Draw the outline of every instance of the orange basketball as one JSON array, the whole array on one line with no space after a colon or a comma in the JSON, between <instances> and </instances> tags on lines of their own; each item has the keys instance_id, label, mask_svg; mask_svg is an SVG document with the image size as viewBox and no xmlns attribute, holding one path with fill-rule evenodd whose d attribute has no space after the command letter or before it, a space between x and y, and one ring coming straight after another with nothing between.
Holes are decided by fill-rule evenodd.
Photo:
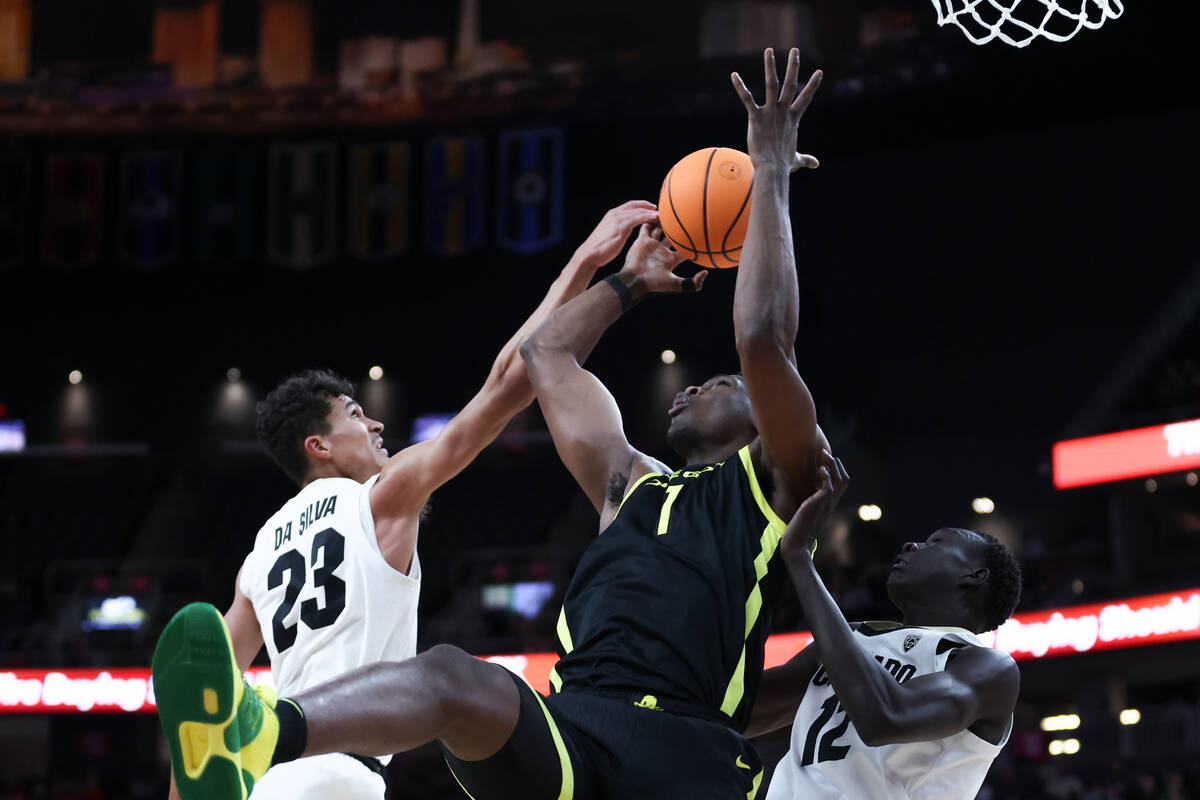
<instances>
[{"instance_id":1,"label":"orange basketball","mask_svg":"<svg viewBox=\"0 0 1200 800\"><path fill-rule=\"evenodd\" d=\"M710 147L689 154L674 165L663 181L658 206L661 226L675 248L697 264L705 267L730 268L738 266L748 223L754 168L748 155L738 150L720 147Z\"/></svg>"}]
</instances>

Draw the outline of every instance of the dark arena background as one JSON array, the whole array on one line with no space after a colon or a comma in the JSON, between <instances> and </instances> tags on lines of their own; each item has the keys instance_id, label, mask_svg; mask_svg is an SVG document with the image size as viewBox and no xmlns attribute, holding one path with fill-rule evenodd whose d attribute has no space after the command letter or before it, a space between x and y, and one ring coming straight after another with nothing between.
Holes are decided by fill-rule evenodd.
<instances>
[{"instance_id":1,"label":"dark arena background","mask_svg":"<svg viewBox=\"0 0 1200 800\"><path fill-rule=\"evenodd\" d=\"M945 524L979 528L1004 540L1021 558L1026 582L1017 617L992 638L1018 659L1023 680L1012 739L993 767L979 798L1200 798L1200 246L1197 239L1200 119L1195 3L1128 1L1122 16L1064 42L974 45L923 0L632 2L272 0L0 0L0 725L0 798L166 798L168 758L145 678L156 635L179 606L197 599L228 606L236 573L260 525L294 490L254 442L254 402L287 374L324 365L355 379L392 452L425 435L472 397L501 346L606 210L634 197L656 201L664 173L683 155L711 144L745 149L745 113L728 82L735 68L761 96L760 50L800 46L804 68L824 68L826 82L801 125L800 145L823 165L792 180L792 214L802 297L797 355L829 438L855 479L817 553L818 567L849 619L889 618L883 579L895 550ZM419 650L444 641L505 662L543 684L561 596L598 519L557 458L535 403L463 474L435 494L418 544L424 575ZM714 273L700 296L646 301L606 335L589 363L620 402L631 442L670 464L665 412L678 389L737 366L730 315L735 272ZM387 791L395 799L461 797L435 747L394 758ZM784 659L807 626L792 593L775 615ZM788 748L784 732L756 741L768 770Z\"/></svg>"}]
</instances>

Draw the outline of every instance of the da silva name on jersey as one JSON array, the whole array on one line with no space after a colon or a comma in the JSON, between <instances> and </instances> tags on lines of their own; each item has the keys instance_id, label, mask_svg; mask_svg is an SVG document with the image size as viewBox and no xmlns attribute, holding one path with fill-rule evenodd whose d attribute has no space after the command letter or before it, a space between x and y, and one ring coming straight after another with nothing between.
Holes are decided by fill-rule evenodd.
<instances>
[{"instance_id":1,"label":"da silva name on jersey","mask_svg":"<svg viewBox=\"0 0 1200 800\"><path fill-rule=\"evenodd\" d=\"M301 512L296 523L298 529L297 536L302 536L308 528L323 517L333 514L336 507L337 496L333 495L310 504ZM293 529L293 523L289 520L284 527L275 527L274 536L274 549L278 550L285 544L291 541Z\"/></svg>"}]
</instances>

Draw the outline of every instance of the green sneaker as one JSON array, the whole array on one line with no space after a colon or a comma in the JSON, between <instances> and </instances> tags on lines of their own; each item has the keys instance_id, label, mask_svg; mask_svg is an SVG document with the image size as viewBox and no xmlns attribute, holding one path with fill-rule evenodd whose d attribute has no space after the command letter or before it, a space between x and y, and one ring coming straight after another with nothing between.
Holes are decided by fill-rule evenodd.
<instances>
[{"instance_id":1,"label":"green sneaker","mask_svg":"<svg viewBox=\"0 0 1200 800\"><path fill-rule=\"evenodd\" d=\"M170 747L175 782L182 800L243 800L269 767L279 734L275 692L265 687L249 687L238 668L228 630L220 612L208 603L192 603L176 613L159 638L152 660L153 685L160 719Z\"/></svg>"}]
</instances>

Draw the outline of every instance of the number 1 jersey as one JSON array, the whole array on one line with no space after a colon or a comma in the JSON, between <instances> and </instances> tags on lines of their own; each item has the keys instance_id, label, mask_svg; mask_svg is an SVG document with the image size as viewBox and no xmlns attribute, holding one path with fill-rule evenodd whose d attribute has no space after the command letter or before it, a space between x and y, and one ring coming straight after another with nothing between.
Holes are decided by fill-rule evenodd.
<instances>
[{"instance_id":1,"label":"number 1 jersey","mask_svg":"<svg viewBox=\"0 0 1200 800\"><path fill-rule=\"evenodd\" d=\"M823 665L812 675L793 724L789 751L779 763L770 782L767 800L956 800L975 797L991 764L1011 733L1011 719L1002 741L994 745L968 730L934 741L899 743L872 747L864 744L835 694ZM959 648L984 646L977 636L965 629L904 626L889 622L863 622L854 633L860 644L898 682L944 670L949 659Z\"/></svg>"},{"instance_id":2,"label":"number 1 jersey","mask_svg":"<svg viewBox=\"0 0 1200 800\"><path fill-rule=\"evenodd\" d=\"M420 586L420 566L415 552L408 576L395 570L384 560L377 542L369 496L378 476L362 484L347 478L322 478L308 484L267 521L257 535L253 550L244 562L238 588L254 606L271 662L274 683L281 696L294 694L355 668L380 661L398 661L416 655L417 608Z\"/></svg>"},{"instance_id":3,"label":"number 1 jersey","mask_svg":"<svg viewBox=\"0 0 1200 800\"><path fill-rule=\"evenodd\" d=\"M555 691L612 690L629 692L699 708L740 731L744 728L758 687L773 608L787 575L777 551L785 524L770 507L756 475L748 446L716 464L693 465L671 473L643 475L629 488L611 525L586 549L566 593L558 627L561 657L550 677Z\"/></svg>"}]
</instances>

